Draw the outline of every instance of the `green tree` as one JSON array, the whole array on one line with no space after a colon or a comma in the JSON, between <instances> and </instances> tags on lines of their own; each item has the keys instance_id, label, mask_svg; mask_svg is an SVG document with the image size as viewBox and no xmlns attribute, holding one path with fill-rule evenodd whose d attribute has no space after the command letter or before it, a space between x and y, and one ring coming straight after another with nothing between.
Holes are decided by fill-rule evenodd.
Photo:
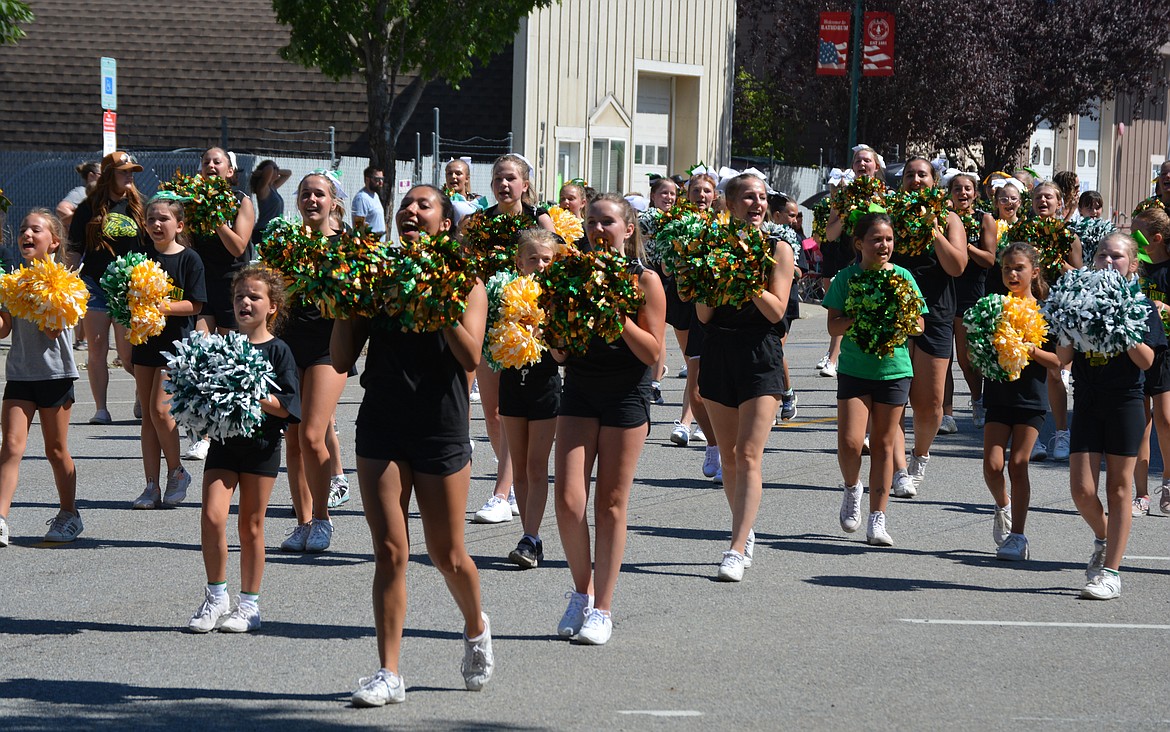
<instances>
[{"instance_id":1,"label":"green tree","mask_svg":"<svg viewBox=\"0 0 1170 732\"><path fill-rule=\"evenodd\" d=\"M395 148L400 132L412 114L427 83L440 78L455 86L470 74L476 62L486 62L512 40L519 27L520 20L535 9L550 6L553 0L312 0L272 0L277 20L290 28L290 42L281 51L283 58L317 69L335 80L361 73L366 80L371 163L385 171L388 180L381 193L383 204L388 206L394 190Z\"/></svg>"},{"instance_id":2,"label":"green tree","mask_svg":"<svg viewBox=\"0 0 1170 732\"><path fill-rule=\"evenodd\" d=\"M20 25L31 23L35 18L28 4L20 0L0 0L0 45L14 45L27 35Z\"/></svg>"},{"instance_id":3,"label":"green tree","mask_svg":"<svg viewBox=\"0 0 1170 732\"><path fill-rule=\"evenodd\" d=\"M783 158L790 117L785 99L776 93L773 82L769 79L758 78L741 67L737 72L734 89L735 101L733 108L733 143L737 151L754 156Z\"/></svg>"}]
</instances>

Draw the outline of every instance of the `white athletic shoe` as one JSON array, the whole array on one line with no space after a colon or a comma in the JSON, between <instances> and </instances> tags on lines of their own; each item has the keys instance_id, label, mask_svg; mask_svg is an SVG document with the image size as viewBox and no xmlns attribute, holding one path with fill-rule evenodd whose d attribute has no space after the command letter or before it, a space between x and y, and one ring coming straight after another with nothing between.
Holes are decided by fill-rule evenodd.
<instances>
[{"instance_id":1,"label":"white athletic shoe","mask_svg":"<svg viewBox=\"0 0 1170 732\"><path fill-rule=\"evenodd\" d=\"M861 503L863 492L863 487L860 483L854 486L839 485L843 493L839 514L839 520L842 530L848 533L856 532L860 525L861 515Z\"/></svg>"},{"instance_id":2,"label":"white athletic shoe","mask_svg":"<svg viewBox=\"0 0 1170 732\"><path fill-rule=\"evenodd\" d=\"M493 493L485 504L474 514L473 521L477 523L494 524L508 522L512 520L513 515L508 498L499 496Z\"/></svg>"}]
</instances>

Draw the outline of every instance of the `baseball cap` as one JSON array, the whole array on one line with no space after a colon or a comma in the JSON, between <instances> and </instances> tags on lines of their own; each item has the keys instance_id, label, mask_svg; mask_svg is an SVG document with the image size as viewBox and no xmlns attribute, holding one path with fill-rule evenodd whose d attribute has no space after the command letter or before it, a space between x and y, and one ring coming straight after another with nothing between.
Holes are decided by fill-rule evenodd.
<instances>
[{"instance_id":1,"label":"baseball cap","mask_svg":"<svg viewBox=\"0 0 1170 732\"><path fill-rule=\"evenodd\" d=\"M111 168L119 170L128 170L134 172L139 172L143 170L142 166L137 163L129 153L122 151L116 151L102 158L101 167L102 173Z\"/></svg>"}]
</instances>

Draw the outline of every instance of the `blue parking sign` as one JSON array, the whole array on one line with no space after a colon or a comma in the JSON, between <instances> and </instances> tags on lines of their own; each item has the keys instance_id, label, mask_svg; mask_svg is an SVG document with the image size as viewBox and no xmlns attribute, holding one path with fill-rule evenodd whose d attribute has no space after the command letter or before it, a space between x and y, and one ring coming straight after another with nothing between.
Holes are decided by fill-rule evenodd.
<instances>
[{"instance_id":1,"label":"blue parking sign","mask_svg":"<svg viewBox=\"0 0 1170 732\"><path fill-rule=\"evenodd\" d=\"M101 75L102 79L101 90L101 105L103 109L110 110L116 110L117 104L116 61L114 58L106 57L101 57Z\"/></svg>"}]
</instances>

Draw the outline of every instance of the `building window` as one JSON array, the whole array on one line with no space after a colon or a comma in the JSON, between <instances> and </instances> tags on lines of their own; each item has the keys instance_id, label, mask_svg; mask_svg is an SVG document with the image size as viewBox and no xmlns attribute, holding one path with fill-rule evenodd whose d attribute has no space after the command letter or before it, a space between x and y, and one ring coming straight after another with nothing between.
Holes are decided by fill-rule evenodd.
<instances>
[{"instance_id":1,"label":"building window","mask_svg":"<svg viewBox=\"0 0 1170 732\"><path fill-rule=\"evenodd\" d=\"M634 165L663 166L669 166L669 147L662 145L658 146L654 145L639 145L634 146Z\"/></svg>"},{"instance_id":2,"label":"building window","mask_svg":"<svg viewBox=\"0 0 1170 732\"><path fill-rule=\"evenodd\" d=\"M593 138L591 146L592 156L591 160L590 181L592 187L599 191L624 191L625 177L625 140L609 138Z\"/></svg>"},{"instance_id":3,"label":"building window","mask_svg":"<svg viewBox=\"0 0 1170 732\"><path fill-rule=\"evenodd\" d=\"M565 182L581 176L581 161L582 141L560 141L558 145L557 172L557 186L558 190Z\"/></svg>"}]
</instances>

